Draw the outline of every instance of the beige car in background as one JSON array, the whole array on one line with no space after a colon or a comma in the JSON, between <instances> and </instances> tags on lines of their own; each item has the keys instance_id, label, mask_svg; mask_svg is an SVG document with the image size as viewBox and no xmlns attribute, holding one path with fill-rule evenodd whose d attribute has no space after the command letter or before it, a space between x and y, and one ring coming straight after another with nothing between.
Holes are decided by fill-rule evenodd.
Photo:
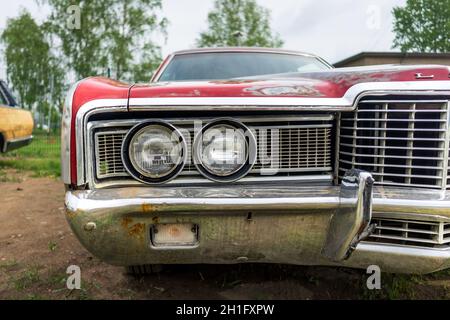
<instances>
[{"instance_id":1,"label":"beige car in background","mask_svg":"<svg viewBox=\"0 0 450 320\"><path fill-rule=\"evenodd\" d=\"M4 153L21 147L29 144L32 140L32 134L34 123L31 112L24 110L17 106L17 105L5 82L0 80L0 153Z\"/></svg>"}]
</instances>

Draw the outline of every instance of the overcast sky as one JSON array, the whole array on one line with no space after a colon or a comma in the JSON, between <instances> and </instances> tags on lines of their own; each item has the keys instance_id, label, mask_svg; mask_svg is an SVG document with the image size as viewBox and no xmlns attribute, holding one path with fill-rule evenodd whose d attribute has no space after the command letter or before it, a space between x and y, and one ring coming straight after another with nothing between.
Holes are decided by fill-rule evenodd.
<instances>
[{"instance_id":1,"label":"overcast sky","mask_svg":"<svg viewBox=\"0 0 450 320\"><path fill-rule=\"evenodd\" d=\"M259 4L271 10L272 16L272 28L279 33L285 42L284 47L289 49L314 53L333 63L362 51L391 51L393 37L392 30L392 16L391 11L394 6L405 5L407 0L258 0ZM167 44L162 43L164 55L176 50L194 47L195 40L200 32L207 28L207 13L213 6L214 0L163 0L163 13L170 21ZM7 18L18 16L21 7L29 10L38 20L42 20L48 12L46 8L37 7L35 0L1 0L0 23L0 31L5 27ZM4 72L4 65L0 64L0 77Z\"/></svg>"}]
</instances>

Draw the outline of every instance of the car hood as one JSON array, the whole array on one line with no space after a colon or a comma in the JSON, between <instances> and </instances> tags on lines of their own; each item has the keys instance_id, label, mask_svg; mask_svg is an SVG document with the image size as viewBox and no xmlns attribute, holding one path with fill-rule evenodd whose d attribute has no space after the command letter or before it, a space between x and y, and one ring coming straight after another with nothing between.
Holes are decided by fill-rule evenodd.
<instances>
[{"instance_id":1,"label":"car hood","mask_svg":"<svg viewBox=\"0 0 450 320\"><path fill-rule=\"evenodd\" d=\"M323 98L341 98L353 86L360 83L377 82L412 81L426 81L449 80L449 66L429 65L403 66L386 65L349 68L337 68L318 72L281 74L225 80L181 82L159 82L148 84L135 84L130 91L130 98L153 98L216 97L294 97ZM422 74L422 78L417 76Z\"/></svg>"}]
</instances>

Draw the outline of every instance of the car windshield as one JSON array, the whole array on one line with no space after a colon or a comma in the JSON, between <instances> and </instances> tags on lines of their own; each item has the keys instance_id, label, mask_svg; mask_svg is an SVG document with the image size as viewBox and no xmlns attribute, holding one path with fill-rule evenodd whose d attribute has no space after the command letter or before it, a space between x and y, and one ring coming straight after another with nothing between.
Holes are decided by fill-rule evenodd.
<instances>
[{"instance_id":1,"label":"car windshield","mask_svg":"<svg viewBox=\"0 0 450 320\"><path fill-rule=\"evenodd\" d=\"M212 52L208 53L199 53L175 55L163 72L157 81L179 81L202 80L223 80L228 79L284 73L317 71L326 69L330 69L327 65L315 57L291 54L273 53L237 52Z\"/></svg>"}]
</instances>

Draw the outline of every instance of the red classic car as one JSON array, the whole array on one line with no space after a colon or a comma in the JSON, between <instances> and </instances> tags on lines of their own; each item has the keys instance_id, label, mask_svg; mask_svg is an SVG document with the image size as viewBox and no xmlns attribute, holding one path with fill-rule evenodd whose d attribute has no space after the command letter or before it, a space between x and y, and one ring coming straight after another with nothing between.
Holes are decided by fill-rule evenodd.
<instances>
[{"instance_id":1,"label":"red classic car","mask_svg":"<svg viewBox=\"0 0 450 320\"><path fill-rule=\"evenodd\" d=\"M68 95L63 115L62 148L63 179L67 189L65 199L67 218L74 232L85 247L95 255L112 264L127 266L134 272L152 271L156 265L173 264L262 262L310 265L335 265L362 268L377 264L384 272L426 273L450 267L450 233L449 124L450 70L448 66L396 66L392 65L334 69L322 59L314 55L275 49L241 48L219 48L175 52L164 61L148 84L127 84L104 78L88 78L74 85Z\"/></svg>"}]
</instances>

